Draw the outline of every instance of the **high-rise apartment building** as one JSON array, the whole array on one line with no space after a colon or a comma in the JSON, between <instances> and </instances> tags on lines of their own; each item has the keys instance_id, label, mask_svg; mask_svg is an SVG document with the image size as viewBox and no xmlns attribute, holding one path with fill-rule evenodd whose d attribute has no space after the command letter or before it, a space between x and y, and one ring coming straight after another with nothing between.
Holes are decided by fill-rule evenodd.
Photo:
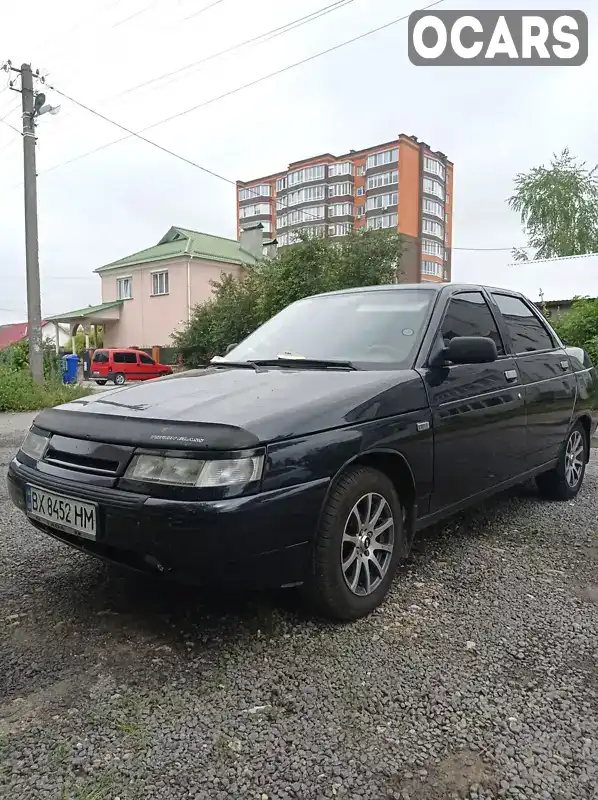
<instances>
[{"instance_id":1,"label":"high-rise apartment building","mask_svg":"<svg viewBox=\"0 0 598 800\"><path fill-rule=\"evenodd\" d=\"M403 235L404 251L401 261L402 281L410 282L451 280L451 264L453 189L453 165L442 152L432 151L429 145L413 136L401 134L395 140L340 156L327 153L290 164L287 171L247 181L237 181L237 212L238 234L242 228L260 222L268 239L276 238L280 246L292 244L294 232L305 229L334 238L341 237L353 228L394 229Z\"/></svg>"}]
</instances>

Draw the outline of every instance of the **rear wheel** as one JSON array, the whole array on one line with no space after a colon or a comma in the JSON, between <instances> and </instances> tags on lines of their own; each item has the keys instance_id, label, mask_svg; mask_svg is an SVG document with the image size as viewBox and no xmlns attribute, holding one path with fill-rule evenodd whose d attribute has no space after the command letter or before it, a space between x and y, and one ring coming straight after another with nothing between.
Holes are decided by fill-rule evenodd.
<instances>
[{"instance_id":1,"label":"rear wheel","mask_svg":"<svg viewBox=\"0 0 598 800\"><path fill-rule=\"evenodd\" d=\"M105 385L107 381L105 380L96 380L96 384L100 386L104 386Z\"/></svg>"},{"instance_id":2,"label":"rear wheel","mask_svg":"<svg viewBox=\"0 0 598 800\"><path fill-rule=\"evenodd\" d=\"M122 373L117 373L114 378L114 381L115 385L120 386L124 385L126 380L125 375Z\"/></svg>"},{"instance_id":3,"label":"rear wheel","mask_svg":"<svg viewBox=\"0 0 598 800\"><path fill-rule=\"evenodd\" d=\"M551 471L536 476L536 482L540 493L544 498L552 500L569 500L574 498L578 493L583 482L587 460L589 444L587 434L582 424L578 422L570 431L564 444L558 464Z\"/></svg>"},{"instance_id":4,"label":"rear wheel","mask_svg":"<svg viewBox=\"0 0 598 800\"><path fill-rule=\"evenodd\" d=\"M305 588L309 599L319 612L330 618L346 621L351 621L368 614L381 604L388 592L400 557L407 554L401 503L393 484L385 474L368 467L357 467L349 470L340 477L331 491L323 512L315 544L313 573Z\"/></svg>"}]
</instances>

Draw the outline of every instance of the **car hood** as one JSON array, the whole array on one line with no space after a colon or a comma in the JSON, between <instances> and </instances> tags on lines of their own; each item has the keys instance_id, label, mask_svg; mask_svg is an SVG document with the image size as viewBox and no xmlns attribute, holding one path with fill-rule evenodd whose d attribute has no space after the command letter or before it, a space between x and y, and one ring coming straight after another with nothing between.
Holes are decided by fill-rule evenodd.
<instances>
[{"instance_id":1,"label":"car hood","mask_svg":"<svg viewBox=\"0 0 598 800\"><path fill-rule=\"evenodd\" d=\"M65 435L142 445L192 448L238 449L399 414L426 406L425 391L421 377L414 371L354 371L296 368L261 368L257 370L242 368L209 368L181 373L172 376L95 394L40 413L35 422L36 426Z\"/></svg>"}]
</instances>

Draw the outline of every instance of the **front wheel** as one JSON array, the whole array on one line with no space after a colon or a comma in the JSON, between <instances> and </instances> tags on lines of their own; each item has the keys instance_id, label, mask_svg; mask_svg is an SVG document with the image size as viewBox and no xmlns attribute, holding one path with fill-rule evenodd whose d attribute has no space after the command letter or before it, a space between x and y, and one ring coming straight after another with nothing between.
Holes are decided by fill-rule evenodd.
<instances>
[{"instance_id":1,"label":"front wheel","mask_svg":"<svg viewBox=\"0 0 598 800\"><path fill-rule=\"evenodd\" d=\"M551 500L569 500L574 498L578 493L583 482L588 455L588 436L582 424L578 422L570 431L565 442L557 465L551 471L536 476L536 483L542 497Z\"/></svg>"},{"instance_id":2,"label":"front wheel","mask_svg":"<svg viewBox=\"0 0 598 800\"><path fill-rule=\"evenodd\" d=\"M117 373L114 378L114 381L115 385L120 386L124 385L126 380L125 375L122 373Z\"/></svg>"},{"instance_id":3,"label":"front wheel","mask_svg":"<svg viewBox=\"0 0 598 800\"><path fill-rule=\"evenodd\" d=\"M350 622L368 614L381 604L389 590L399 559L407 554L406 539L404 531L402 507L393 483L385 474L368 467L356 467L348 470L337 481L331 490L323 511L315 544L313 572L305 587L309 599L319 612L330 618Z\"/></svg>"}]
</instances>

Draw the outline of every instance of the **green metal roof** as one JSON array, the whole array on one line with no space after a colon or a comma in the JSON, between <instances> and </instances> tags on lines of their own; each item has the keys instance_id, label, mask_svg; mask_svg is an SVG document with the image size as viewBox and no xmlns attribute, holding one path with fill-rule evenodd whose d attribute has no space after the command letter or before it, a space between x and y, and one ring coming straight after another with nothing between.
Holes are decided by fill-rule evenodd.
<instances>
[{"instance_id":1,"label":"green metal roof","mask_svg":"<svg viewBox=\"0 0 598 800\"><path fill-rule=\"evenodd\" d=\"M67 321L88 317L108 309L122 305L124 301L122 300L118 300L114 301L108 302L94 306L90 306L70 312L48 317L47 320L56 322Z\"/></svg>"},{"instance_id":2,"label":"green metal roof","mask_svg":"<svg viewBox=\"0 0 598 800\"><path fill-rule=\"evenodd\" d=\"M156 245L123 258L96 269L95 273L101 273L134 265L180 257L191 256L213 261L226 262L241 265L250 265L256 263L256 258L247 251L242 248L237 240L220 237L173 226Z\"/></svg>"}]
</instances>

